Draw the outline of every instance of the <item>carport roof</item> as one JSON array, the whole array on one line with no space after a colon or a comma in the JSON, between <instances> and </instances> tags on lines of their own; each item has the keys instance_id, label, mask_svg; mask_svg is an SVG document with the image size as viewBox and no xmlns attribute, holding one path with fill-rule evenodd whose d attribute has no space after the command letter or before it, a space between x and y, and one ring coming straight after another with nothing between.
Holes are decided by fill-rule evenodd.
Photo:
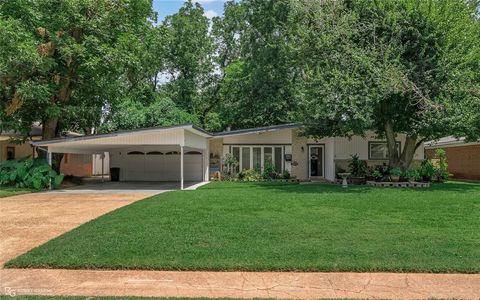
<instances>
[{"instance_id":1,"label":"carport roof","mask_svg":"<svg viewBox=\"0 0 480 300\"><path fill-rule=\"evenodd\" d=\"M63 137L46 140L36 141L30 143L35 146L39 146L55 144L59 143L79 141L96 139L100 138L113 137L131 134L134 133L139 133L159 131L164 131L172 129L185 129L196 133L205 137L212 137L211 133L210 133L199 127L192 124L183 124L179 125L167 126L159 127L155 127L138 129L119 131L114 132L110 133L102 134L87 135L75 137Z\"/></svg>"}]
</instances>

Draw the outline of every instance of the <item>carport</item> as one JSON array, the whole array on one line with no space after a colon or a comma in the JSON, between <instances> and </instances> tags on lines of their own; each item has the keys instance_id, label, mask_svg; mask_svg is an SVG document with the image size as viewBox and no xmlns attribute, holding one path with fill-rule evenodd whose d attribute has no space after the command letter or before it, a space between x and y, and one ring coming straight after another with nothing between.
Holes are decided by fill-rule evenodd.
<instances>
[{"instance_id":1,"label":"carport","mask_svg":"<svg viewBox=\"0 0 480 300\"><path fill-rule=\"evenodd\" d=\"M211 136L209 133L191 124L151 128L102 134L63 138L33 142L31 144L46 151L49 163L51 164L52 153L97 154L110 153L110 167L120 168L120 181L179 181L182 190L186 181L208 181L209 154L208 145L208 140Z\"/></svg>"}]
</instances>

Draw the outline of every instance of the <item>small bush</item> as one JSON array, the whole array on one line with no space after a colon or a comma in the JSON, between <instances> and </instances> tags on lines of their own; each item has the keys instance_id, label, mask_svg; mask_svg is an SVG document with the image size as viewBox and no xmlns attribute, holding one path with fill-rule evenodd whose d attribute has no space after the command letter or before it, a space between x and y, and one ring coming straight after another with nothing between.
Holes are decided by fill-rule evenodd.
<instances>
[{"instance_id":1,"label":"small bush","mask_svg":"<svg viewBox=\"0 0 480 300\"><path fill-rule=\"evenodd\" d=\"M439 160L438 164L438 168L436 170L436 180L442 182L445 180L448 180L449 176L447 159L446 157L446 153L444 149L437 149L436 152L436 156Z\"/></svg>"},{"instance_id":2,"label":"small bush","mask_svg":"<svg viewBox=\"0 0 480 300\"><path fill-rule=\"evenodd\" d=\"M404 177L410 181L419 181L421 178L420 172L418 170L412 169L410 169L406 171L405 170Z\"/></svg>"},{"instance_id":3,"label":"small bush","mask_svg":"<svg viewBox=\"0 0 480 300\"><path fill-rule=\"evenodd\" d=\"M284 179L289 180L287 179L292 179L292 177L289 171L288 170L284 170L281 176L283 180Z\"/></svg>"},{"instance_id":4,"label":"small bush","mask_svg":"<svg viewBox=\"0 0 480 300\"><path fill-rule=\"evenodd\" d=\"M420 171L420 175L424 181L431 181L433 176L435 175L436 171L432 161L427 159L427 160L422 161Z\"/></svg>"},{"instance_id":5,"label":"small bush","mask_svg":"<svg viewBox=\"0 0 480 300\"><path fill-rule=\"evenodd\" d=\"M239 180L248 181L259 181L262 179L262 175L260 171L257 169L249 169L241 172L238 175Z\"/></svg>"},{"instance_id":6,"label":"small bush","mask_svg":"<svg viewBox=\"0 0 480 300\"><path fill-rule=\"evenodd\" d=\"M39 190L47 188L51 182L53 188L59 187L63 180L64 174L58 174L46 163L44 159L36 159L29 159L11 160L0 163L0 185L5 185L14 186L20 188L26 188Z\"/></svg>"},{"instance_id":7,"label":"small bush","mask_svg":"<svg viewBox=\"0 0 480 300\"><path fill-rule=\"evenodd\" d=\"M264 168L262 175L263 179L269 180L273 179L275 179L279 176L278 175L274 167L271 163L265 163Z\"/></svg>"},{"instance_id":8,"label":"small bush","mask_svg":"<svg viewBox=\"0 0 480 300\"><path fill-rule=\"evenodd\" d=\"M349 170L352 176L355 177L364 177L368 174L368 169L366 161L362 160L360 160L358 154L356 154L351 156L351 160L349 164Z\"/></svg>"}]
</instances>

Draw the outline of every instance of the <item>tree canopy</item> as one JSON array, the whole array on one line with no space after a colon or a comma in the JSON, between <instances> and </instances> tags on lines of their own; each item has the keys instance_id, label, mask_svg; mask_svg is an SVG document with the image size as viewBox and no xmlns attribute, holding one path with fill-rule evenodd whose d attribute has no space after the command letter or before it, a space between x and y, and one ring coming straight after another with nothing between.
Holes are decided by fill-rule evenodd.
<instances>
[{"instance_id":1,"label":"tree canopy","mask_svg":"<svg viewBox=\"0 0 480 300\"><path fill-rule=\"evenodd\" d=\"M192 0L186 1L179 11L158 22L150 0L14 0L0 2L0 106L1 130L14 129L27 136L32 122L42 122L44 138L57 137L67 130L90 133L192 122L213 131L296 122L304 123L304 134L317 137L362 135L371 130L388 141L391 166L407 168L417 147L427 140L452 135L476 139L480 136L480 6L478 1L450 0L427 1L401 0L372 1L364 0L322 1L294 0L258 0L226 1L222 17L207 18L201 5ZM397 149L395 141L400 133L408 136L403 149Z\"/></svg>"}]
</instances>

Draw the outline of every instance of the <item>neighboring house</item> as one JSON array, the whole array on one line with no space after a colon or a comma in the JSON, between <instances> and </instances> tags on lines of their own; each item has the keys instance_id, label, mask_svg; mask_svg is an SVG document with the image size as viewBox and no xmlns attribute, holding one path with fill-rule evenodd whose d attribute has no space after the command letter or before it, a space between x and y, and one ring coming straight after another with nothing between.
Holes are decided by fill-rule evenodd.
<instances>
[{"instance_id":1,"label":"neighboring house","mask_svg":"<svg viewBox=\"0 0 480 300\"><path fill-rule=\"evenodd\" d=\"M464 138L457 138L450 136L439 139L436 141L430 141L425 143L425 154L427 158L434 159L436 158L435 151L440 148L445 150L448 164L448 171L452 174L454 178L476 180L480 180L480 141L466 143Z\"/></svg>"},{"instance_id":2,"label":"neighboring house","mask_svg":"<svg viewBox=\"0 0 480 300\"><path fill-rule=\"evenodd\" d=\"M254 168L263 169L268 162L280 172L286 170L301 180L335 180L336 168L347 168L352 155L357 154L370 165L381 165L387 162L387 150L385 141L376 138L372 133L365 137L355 136L350 139L337 137L316 139L300 136L300 125L290 124L217 133L210 133L191 124L176 126L142 129L95 135L34 142L34 145L47 148L51 152L92 154L108 152L110 157L110 166L120 168L120 181L197 181L208 181L214 172L222 169L221 163L226 153L231 153L239 162L239 171ZM414 160L423 160L424 150L422 145L415 153ZM400 136L398 143L403 148L405 136Z\"/></svg>"},{"instance_id":3,"label":"neighboring house","mask_svg":"<svg viewBox=\"0 0 480 300\"><path fill-rule=\"evenodd\" d=\"M65 154L60 167L60 171L66 175L72 175L82 177L102 174L102 166L101 155L69 154ZM21 143L22 135L14 131L0 132L0 162L4 161L24 158L29 157L37 157L36 148L27 142ZM42 134L42 127L38 125L33 125L29 135L32 141L40 141ZM104 166L105 174L108 174L108 156L106 156L104 160ZM70 132L69 132L65 135L68 137L77 137L82 135Z\"/></svg>"}]
</instances>

